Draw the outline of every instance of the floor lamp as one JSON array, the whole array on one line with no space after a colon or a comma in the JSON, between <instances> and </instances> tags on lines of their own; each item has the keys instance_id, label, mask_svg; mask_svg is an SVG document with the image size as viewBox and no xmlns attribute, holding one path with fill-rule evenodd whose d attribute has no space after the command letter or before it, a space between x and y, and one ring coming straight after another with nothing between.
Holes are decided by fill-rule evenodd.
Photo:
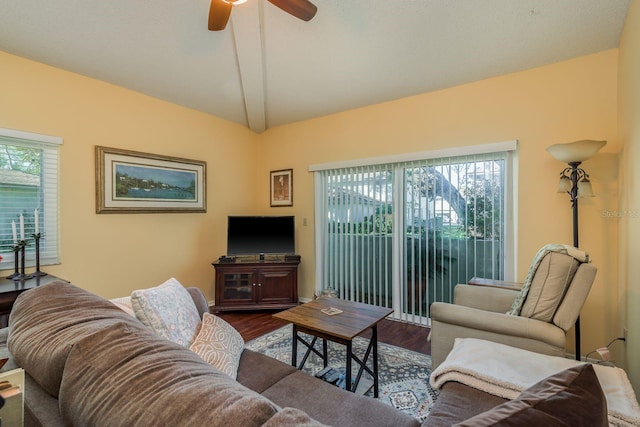
<instances>
[{"instance_id":1,"label":"floor lamp","mask_svg":"<svg viewBox=\"0 0 640 427\"><path fill-rule=\"evenodd\" d=\"M596 154L606 143L606 141L584 140L563 144L556 144L548 147L547 149L554 158L570 165L560 173L560 180L558 192L569 194L572 206L573 220L573 246L579 248L578 223L578 198L585 197L594 197L588 174L584 170L579 167L581 163ZM580 341L580 319L578 315L575 325L575 360L581 360Z\"/></svg>"}]
</instances>

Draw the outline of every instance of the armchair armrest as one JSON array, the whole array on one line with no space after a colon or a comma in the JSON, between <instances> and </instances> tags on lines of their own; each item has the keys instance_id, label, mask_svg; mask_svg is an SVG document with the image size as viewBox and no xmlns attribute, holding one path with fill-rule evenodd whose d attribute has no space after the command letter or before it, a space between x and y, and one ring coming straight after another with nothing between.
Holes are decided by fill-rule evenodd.
<instances>
[{"instance_id":1,"label":"armchair armrest","mask_svg":"<svg viewBox=\"0 0 640 427\"><path fill-rule=\"evenodd\" d=\"M513 302L518 294L519 290L507 288L478 286L470 285L457 285L454 289L454 304L478 309L486 311L500 313L504 314L509 311Z\"/></svg>"},{"instance_id":2,"label":"armchair armrest","mask_svg":"<svg viewBox=\"0 0 640 427\"><path fill-rule=\"evenodd\" d=\"M565 332L553 324L530 318L506 315L502 313L485 311L461 305L434 302L430 307L431 327L431 349L432 365L434 369L443 362L453 347L456 338L476 338L500 343L540 353L558 356L563 356L565 351Z\"/></svg>"},{"instance_id":3,"label":"armchair armrest","mask_svg":"<svg viewBox=\"0 0 640 427\"><path fill-rule=\"evenodd\" d=\"M469 280L468 284L470 285L492 287L505 288L510 289L519 290L523 288L523 283L504 281L492 279L489 279L474 277Z\"/></svg>"},{"instance_id":4,"label":"armchair armrest","mask_svg":"<svg viewBox=\"0 0 640 427\"><path fill-rule=\"evenodd\" d=\"M543 342L557 347L564 348L565 342L565 332L553 324L534 319L517 316L512 316L501 313L494 313L467 307L441 303L433 303L430 312L432 320L444 324L476 330L483 334L499 336L516 337Z\"/></svg>"}]
</instances>

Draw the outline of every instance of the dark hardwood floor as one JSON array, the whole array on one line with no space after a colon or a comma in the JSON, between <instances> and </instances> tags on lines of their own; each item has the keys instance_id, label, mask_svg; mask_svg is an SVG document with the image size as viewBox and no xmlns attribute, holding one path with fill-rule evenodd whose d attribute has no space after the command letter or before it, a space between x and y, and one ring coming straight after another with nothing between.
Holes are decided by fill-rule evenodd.
<instances>
[{"instance_id":1,"label":"dark hardwood floor","mask_svg":"<svg viewBox=\"0 0 640 427\"><path fill-rule=\"evenodd\" d=\"M427 339L429 332L429 328L393 320L384 319L378 325L378 341L426 354L430 354L431 349L430 344ZM267 311L251 311L218 313L217 315L229 323L237 329L245 341L249 341L260 336L286 325L288 323L271 317L276 311L265 310ZM368 338L372 335L369 330L362 336Z\"/></svg>"}]
</instances>

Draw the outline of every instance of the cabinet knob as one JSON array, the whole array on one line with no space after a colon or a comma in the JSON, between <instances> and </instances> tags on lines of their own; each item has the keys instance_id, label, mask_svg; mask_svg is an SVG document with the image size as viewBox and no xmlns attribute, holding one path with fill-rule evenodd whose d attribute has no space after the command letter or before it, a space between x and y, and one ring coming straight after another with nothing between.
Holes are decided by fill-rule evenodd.
<instances>
[{"instance_id":1,"label":"cabinet knob","mask_svg":"<svg viewBox=\"0 0 640 427\"><path fill-rule=\"evenodd\" d=\"M258 286L261 287L262 285L263 284L259 283Z\"/></svg>"},{"instance_id":2,"label":"cabinet knob","mask_svg":"<svg viewBox=\"0 0 640 427\"><path fill-rule=\"evenodd\" d=\"M255 287L256 285L257 284L253 283L252 286Z\"/></svg>"}]
</instances>

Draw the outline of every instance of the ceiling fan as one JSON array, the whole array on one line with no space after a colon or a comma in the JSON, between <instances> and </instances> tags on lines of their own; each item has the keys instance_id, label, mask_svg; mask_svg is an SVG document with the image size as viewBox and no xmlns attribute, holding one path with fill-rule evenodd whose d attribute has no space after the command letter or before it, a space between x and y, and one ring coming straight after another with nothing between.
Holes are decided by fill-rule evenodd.
<instances>
[{"instance_id":1,"label":"ceiling fan","mask_svg":"<svg viewBox=\"0 0 640 427\"><path fill-rule=\"evenodd\" d=\"M208 29L212 31L219 31L225 28L229 18L233 6L246 2L248 0L211 0L208 24ZM317 11L317 7L308 0L268 0L269 2L290 14L304 21L308 21L314 17Z\"/></svg>"}]
</instances>

